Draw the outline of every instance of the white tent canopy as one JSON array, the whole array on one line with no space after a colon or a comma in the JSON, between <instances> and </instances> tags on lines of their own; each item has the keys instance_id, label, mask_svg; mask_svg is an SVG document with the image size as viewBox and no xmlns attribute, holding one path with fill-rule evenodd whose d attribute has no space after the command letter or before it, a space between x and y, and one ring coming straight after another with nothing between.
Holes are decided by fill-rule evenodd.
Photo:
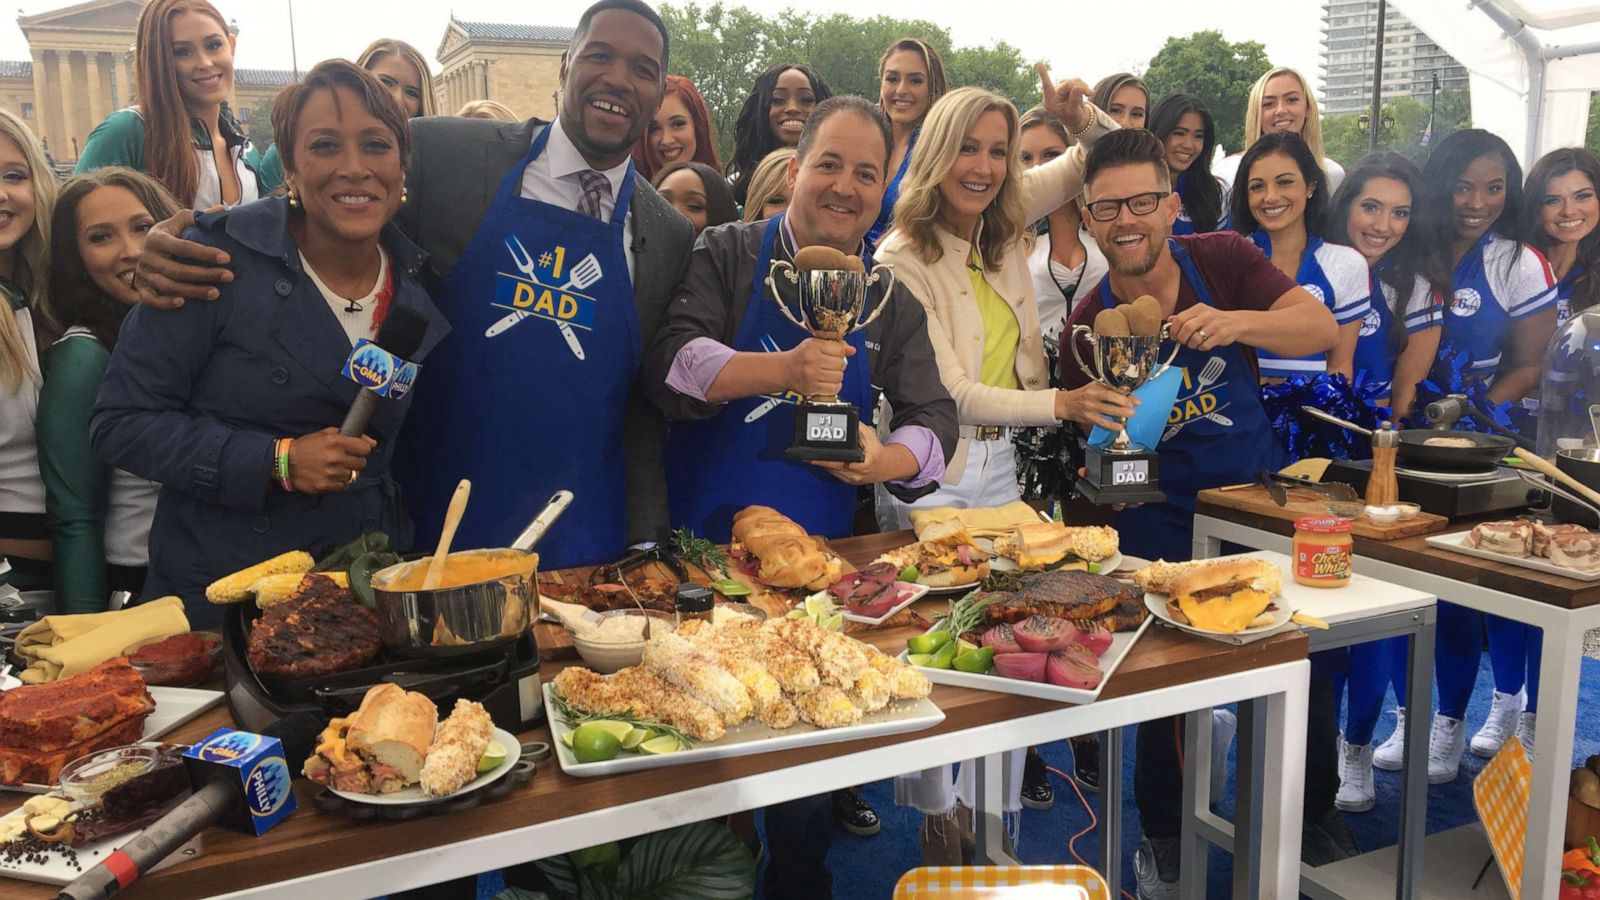
<instances>
[{"instance_id":1,"label":"white tent canopy","mask_svg":"<svg viewBox=\"0 0 1600 900\"><path fill-rule=\"evenodd\" d=\"M1389 0L1400 11L1469 71L1473 123L1503 136L1526 167L1548 150L1584 144L1591 92L1600 90L1600 4L1575 0Z\"/></svg>"}]
</instances>

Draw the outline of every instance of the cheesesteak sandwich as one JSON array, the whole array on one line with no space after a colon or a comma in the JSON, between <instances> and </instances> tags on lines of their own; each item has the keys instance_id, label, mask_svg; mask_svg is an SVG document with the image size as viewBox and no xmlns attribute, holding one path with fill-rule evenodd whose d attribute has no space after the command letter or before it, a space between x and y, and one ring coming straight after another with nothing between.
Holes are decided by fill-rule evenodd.
<instances>
[{"instance_id":1,"label":"cheesesteak sandwich","mask_svg":"<svg viewBox=\"0 0 1600 900\"><path fill-rule=\"evenodd\" d=\"M979 547L958 518L953 516L941 521L926 523L921 531L926 539L880 555L874 562L888 562L900 572L911 566L916 568L916 583L936 588L973 584L989 576L990 568L990 555Z\"/></svg>"},{"instance_id":2,"label":"cheesesteak sandwich","mask_svg":"<svg viewBox=\"0 0 1600 900\"><path fill-rule=\"evenodd\" d=\"M843 561L797 523L770 507L753 505L734 515L729 553L742 573L752 576L771 587L821 590L838 580L843 571Z\"/></svg>"},{"instance_id":3,"label":"cheesesteak sandwich","mask_svg":"<svg viewBox=\"0 0 1600 900\"><path fill-rule=\"evenodd\" d=\"M319 738L315 753L306 760L302 773L311 780L346 792L372 794L390 793L419 782L425 759L436 734L437 710L432 700L420 693L408 692L394 684L384 683L369 689L357 711L349 717L333 719Z\"/></svg>"},{"instance_id":4,"label":"cheesesteak sandwich","mask_svg":"<svg viewBox=\"0 0 1600 900\"><path fill-rule=\"evenodd\" d=\"M1281 594L1281 576L1277 566L1269 562L1252 559L1218 560L1193 568L1172 579L1166 606L1174 620L1202 630L1230 634L1271 624L1274 618L1269 611L1273 598Z\"/></svg>"}]
</instances>

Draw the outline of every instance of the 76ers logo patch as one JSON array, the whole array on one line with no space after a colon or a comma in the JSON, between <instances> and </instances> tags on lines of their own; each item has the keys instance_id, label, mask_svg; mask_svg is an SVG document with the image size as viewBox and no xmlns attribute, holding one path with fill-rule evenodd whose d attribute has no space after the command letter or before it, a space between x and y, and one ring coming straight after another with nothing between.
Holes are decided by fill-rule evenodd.
<instances>
[{"instance_id":1,"label":"76ers logo patch","mask_svg":"<svg viewBox=\"0 0 1600 900\"><path fill-rule=\"evenodd\" d=\"M1481 307L1482 303L1481 295L1473 288L1463 288L1455 291L1451 308L1451 314L1462 317L1470 317L1476 314Z\"/></svg>"},{"instance_id":2,"label":"76ers logo patch","mask_svg":"<svg viewBox=\"0 0 1600 900\"><path fill-rule=\"evenodd\" d=\"M1367 337L1376 333L1379 329L1381 325L1381 316L1378 311L1374 309L1369 311L1364 318L1359 333L1359 337Z\"/></svg>"}]
</instances>

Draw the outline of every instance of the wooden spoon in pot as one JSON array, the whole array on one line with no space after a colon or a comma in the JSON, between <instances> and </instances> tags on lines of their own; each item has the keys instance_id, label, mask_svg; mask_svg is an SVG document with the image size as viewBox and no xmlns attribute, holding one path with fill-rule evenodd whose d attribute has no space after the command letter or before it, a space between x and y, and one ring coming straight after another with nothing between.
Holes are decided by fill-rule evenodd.
<instances>
[{"instance_id":1,"label":"wooden spoon in pot","mask_svg":"<svg viewBox=\"0 0 1600 900\"><path fill-rule=\"evenodd\" d=\"M446 560L455 534L464 514L471 488L470 479L461 479L449 504L435 553L431 559L424 579L423 590L435 590L444 576Z\"/></svg>"}]
</instances>

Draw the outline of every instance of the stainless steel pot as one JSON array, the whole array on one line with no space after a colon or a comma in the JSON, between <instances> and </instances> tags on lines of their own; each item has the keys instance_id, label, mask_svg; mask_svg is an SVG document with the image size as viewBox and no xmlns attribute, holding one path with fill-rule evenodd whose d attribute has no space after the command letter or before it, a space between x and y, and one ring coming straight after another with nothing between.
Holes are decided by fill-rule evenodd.
<instances>
[{"instance_id":1,"label":"stainless steel pot","mask_svg":"<svg viewBox=\"0 0 1600 900\"><path fill-rule=\"evenodd\" d=\"M504 642L513 641L526 632L538 644L532 626L538 615L536 580L538 555L529 550L572 500L572 493L560 490L510 548L461 551L449 554L449 565L478 563L505 573L473 583L429 590L418 588L428 564L428 558L401 563L374 573L372 584L384 647L400 654L415 657L455 656L476 653Z\"/></svg>"}]
</instances>

